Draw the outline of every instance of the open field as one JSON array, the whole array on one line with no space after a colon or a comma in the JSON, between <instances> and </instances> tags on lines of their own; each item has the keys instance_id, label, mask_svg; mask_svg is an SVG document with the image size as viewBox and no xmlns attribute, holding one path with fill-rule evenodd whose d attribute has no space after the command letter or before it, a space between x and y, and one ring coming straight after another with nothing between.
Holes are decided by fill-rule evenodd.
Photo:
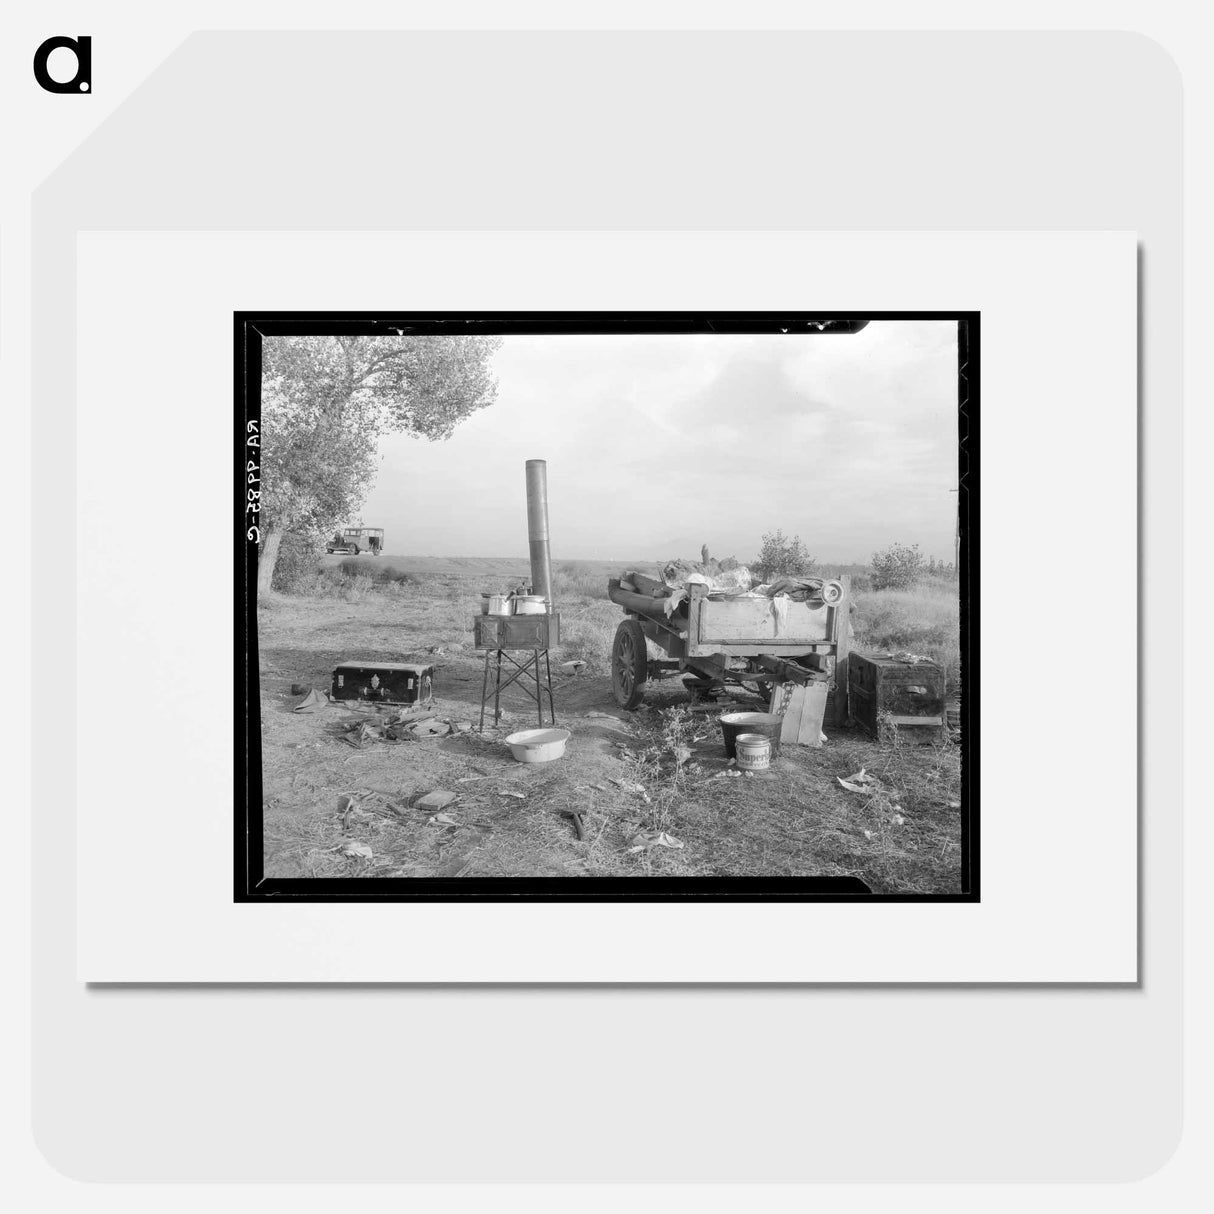
<instances>
[{"instance_id":1,"label":"open field","mask_svg":"<svg viewBox=\"0 0 1214 1214\"><path fill-rule=\"evenodd\" d=\"M510 731L535 725L534 707L514 687L505 693L503 727L424 741L378 741L356 750L341 738L351 725L378 712L372 706L332 706L312 715L294 713L294 682L327 689L340 660L422 660L435 663L435 707L449 720L477 722L484 658L471 647L471 621L482 591L509 587L529 578L528 559L386 557L324 557L311 594L270 596L259 603L266 873L275 876L388 876L859 875L877 892L958 892L960 753L955 744L881 746L858 730L835 729L822 749L787 747L766 774L728 776L715 707L696 704L678 679L651 685L645 705L632 714L618 709L609 690L609 649L621 610L605 598L605 581L623 562L554 562L554 592L562 618L562 647L552 655L558 724L573 731L564 760L544 765L515 764L501 739ZM857 642L935 653L956 667L956 602L946 587L916 592L878 592L858 597L853 619ZM430 813L409 808L418 795L441 788L459 795L447 811L455 825L429 824ZM848 793L836 781L863 767L881 783L873 793ZM685 846L629 851L639 833L665 831ZM556 662L576 656L588 663L576 678L557 673ZM587 839L578 841L562 809L582 810ZM351 840L370 846L372 858L344 858L340 851ZM342 823L338 806L371 792Z\"/></svg>"}]
</instances>

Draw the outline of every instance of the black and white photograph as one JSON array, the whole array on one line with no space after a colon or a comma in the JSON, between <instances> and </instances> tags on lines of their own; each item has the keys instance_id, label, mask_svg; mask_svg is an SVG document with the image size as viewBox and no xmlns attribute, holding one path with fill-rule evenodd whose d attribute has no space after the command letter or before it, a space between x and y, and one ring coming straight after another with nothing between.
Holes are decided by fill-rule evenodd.
<instances>
[{"instance_id":1,"label":"black and white photograph","mask_svg":"<svg viewBox=\"0 0 1214 1214\"><path fill-rule=\"evenodd\" d=\"M240 312L235 315L238 703L237 899L813 899L977 900L978 326L977 313L417 314Z\"/></svg>"}]
</instances>

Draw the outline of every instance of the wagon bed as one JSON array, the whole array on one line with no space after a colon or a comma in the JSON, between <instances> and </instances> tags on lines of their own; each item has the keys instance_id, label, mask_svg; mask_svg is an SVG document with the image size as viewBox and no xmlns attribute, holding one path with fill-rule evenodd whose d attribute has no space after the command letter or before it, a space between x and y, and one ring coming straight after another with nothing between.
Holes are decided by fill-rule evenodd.
<instances>
[{"instance_id":1,"label":"wagon bed","mask_svg":"<svg viewBox=\"0 0 1214 1214\"><path fill-rule=\"evenodd\" d=\"M767 596L723 594L694 583L673 613L666 614L672 588L643 574L627 573L624 579L636 589L625 589L620 578L608 580L609 597L624 609L626 618L617 630L612 657L613 687L618 704L631 708L639 704L646 681L688 671L707 684L760 680L760 686L790 678L799 681L826 677L832 684L827 716L835 723L846 718L846 679L850 605L847 578L841 579L835 601L785 602L782 610ZM658 659L648 658L646 639L666 656Z\"/></svg>"}]
</instances>

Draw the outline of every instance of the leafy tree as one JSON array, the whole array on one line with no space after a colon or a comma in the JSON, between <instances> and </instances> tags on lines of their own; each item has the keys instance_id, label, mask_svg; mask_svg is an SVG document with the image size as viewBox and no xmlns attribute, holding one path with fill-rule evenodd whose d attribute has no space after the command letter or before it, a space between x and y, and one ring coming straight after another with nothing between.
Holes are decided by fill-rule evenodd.
<instances>
[{"instance_id":1,"label":"leafy tree","mask_svg":"<svg viewBox=\"0 0 1214 1214\"><path fill-rule=\"evenodd\" d=\"M917 543L909 546L896 543L872 555L873 583L875 589L906 589L915 586L923 572L924 558Z\"/></svg>"},{"instance_id":2,"label":"leafy tree","mask_svg":"<svg viewBox=\"0 0 1214 1214\"><path fill-rule=\"evenodd\" d=\"M258 570L258 592L269 590L284 534L317 538L347 521L364 497L374 475L376 439L387 431L404 431L432 441L448 439L460 421L496 400L497 384L490 370L491 357L501 344L501 338L461 335L369 337L323 336L265 337L262 374L262 542Z\"/></svg>"},{"instance_id":3,"label":"leafy tree","mask_svg":"<svg viewBox=\"0 0 1214 1214\"><path fill-rule=\"evenodd\" d=\"M807 575L813 572L816 563L798 536L787 538L780 528L764 535L760 552L752 565L752 571L764 582L783 576Z\"/></svg>"}]
</instances>

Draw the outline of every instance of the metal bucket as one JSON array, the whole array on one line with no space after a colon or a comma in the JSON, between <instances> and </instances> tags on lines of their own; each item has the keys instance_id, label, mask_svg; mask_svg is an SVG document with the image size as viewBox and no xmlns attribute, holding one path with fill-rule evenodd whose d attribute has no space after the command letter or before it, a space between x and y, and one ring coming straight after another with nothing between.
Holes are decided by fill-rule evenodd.
<instances>
[{"instance_id":1,"label":"metal bucket","mask_svg":"<svg viewBox=\"0 0 1214 1214\"><path fill-rule=\"evenodd\" d=\"M770 766L772 747L771 739L761 734L745 733L738 736L736 740L736 754L738 768L744 771L758 771L765 770Z\"/></svg>"},{"instance_id":2,"label":"metal bucket","mask_svg":"<svg viewBox=\"0 0 1214 1214\"><path fill-rule=\"evenodd\" d=\"M737 758L736 743L739 735L750 733L767 737L771 743L771 753L773 757L778 756L782 718L777 714L744 712L723 714L720 721L724 737L724 744L727 757Z\"/></svg>"},{"instance_id":3,"label":"metal bucket","mask_svg":"<svg viewBox=\"0 0 1214 1214\"><path fill-rule=\"evenodd\" d=\"M522 615L529 614L546 614L546 601L542 595L517 595L514 600L514 613Z\"/></svg>"}]
</instances>

